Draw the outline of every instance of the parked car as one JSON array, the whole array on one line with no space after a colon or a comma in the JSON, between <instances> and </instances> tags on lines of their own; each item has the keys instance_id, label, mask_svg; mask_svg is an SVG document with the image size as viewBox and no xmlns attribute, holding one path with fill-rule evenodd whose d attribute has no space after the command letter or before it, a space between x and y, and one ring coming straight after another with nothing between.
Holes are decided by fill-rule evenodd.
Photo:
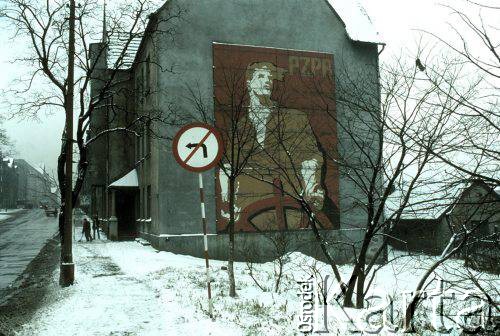
<instances>
[{"instance_id":1,"label":"parked car","mask_svg":"<svg viewBox=\"0 0 500 336\"><path fill-rule=\"evenodd\" d=\"M58 212L57 208L55 208L49 209L51 208L46 208L45 211L46 216L48 217L52 216L57 217L58 213Z\"/></svg>"}]
</instances>

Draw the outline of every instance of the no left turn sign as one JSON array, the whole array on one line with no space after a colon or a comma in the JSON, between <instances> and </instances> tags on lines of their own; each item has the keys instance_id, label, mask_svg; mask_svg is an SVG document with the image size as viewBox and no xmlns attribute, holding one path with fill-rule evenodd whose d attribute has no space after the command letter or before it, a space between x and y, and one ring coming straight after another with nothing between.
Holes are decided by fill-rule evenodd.
<instances>
[{"instance_id":1,"label":"no left turn sign","mask_svg":"<svg viewBox=\"0 0 500 336\"><path fill-rule=\"evenodd\" d=\"M221 137L215 128L210 125L202 123L193 123L183 127L178 131L173 140L173 153L176 160L183 168L193 172L201 172L213 168L218 162L222 154L223 145Z\"/></svg>"}]
</instances>

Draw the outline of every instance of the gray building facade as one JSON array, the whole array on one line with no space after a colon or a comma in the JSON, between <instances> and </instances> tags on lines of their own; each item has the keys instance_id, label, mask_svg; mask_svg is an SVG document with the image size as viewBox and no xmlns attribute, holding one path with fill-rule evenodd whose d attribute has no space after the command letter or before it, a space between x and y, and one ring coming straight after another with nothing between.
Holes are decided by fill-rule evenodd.
<instances>
[{"instance_id":1,"label":"gray building facade","mask_svg":"<svg viewBox=\"0 0 500 336\"><path fill-rule=\"evenodd\" d=\"M52 193L52 189L53 185L49 175L43 168L35 168L23 159L5 158L1 163L2 165L0 171L1 182L2 202L1 206L5 208L31 208L41 206L48 206L55 207L58 203L57 196Z\"/></svg>"},{"instance_id":2,"label":"gray building facade","mask_svg":"<svg viewBox=\"0 0 500 336\"><path fill-rule=\"evenodd\" d=\"M131 135L117 134L115 141L105 136L92 145L86 193L92 196L92 216L98 214L110 238L120 238L120 226L126 226L159 249L201 256L203 251L200 205L197 175L182 169L173 158L170 140L182 122L198 120L195 107L189 98L190 92L196 91L211 115L214 107L213 46L218 43L333 54L333 71L336 89L346 88L349 83L343 81L347 73L349 80L365 86L374 96L378 96L378 59L380 40L369 24L369 20L356 4L350 5L348 1L302 0L252 1L234 0L170 0L151 15L149 24L130 65L123 73L131 79L124 85L130 94L124 94L120 105L132 115L149 117L150 125L138 124L135 145L130 145ZM361 241L367 213L354 201L363 197L360 190L340 170L338 185L339 193L340 229L324 231L325 236L337 240L355 243ZM209 234L209 247L211 256L225 260L227 253L227 234L217 234L216 217L216 185L215 170L203 173ZM240 260L253 253L258 260L273 256L273 241L279 232L263 233L238 233L236 239ZM319 256L319 251L309 230L287 232L290 242L287 249ZM92 116L90 136L108 127L127 124L125 114L110 122L109 110ZM354 256L339 244L334 254L338 261L347 262ZM349 150L349 135L338 129L339 151ZM349 109L338 103L336 113L340 121L349 117ZM181 20L168 20L170 13L180 8L185 10ZM158 122L152 117L158 114L165 114L176 122L167 123ZM105 76L108 60L95 59L103 64L98 76ZM175 27L175 36L160 34L154 30L165 31ZM117 215L125 209L127 213L121 223ZM97 89L98 81L94 81L93 88ZM130 225L130 218L134 218L134 226Z\"/></svg>"}]
</instances>

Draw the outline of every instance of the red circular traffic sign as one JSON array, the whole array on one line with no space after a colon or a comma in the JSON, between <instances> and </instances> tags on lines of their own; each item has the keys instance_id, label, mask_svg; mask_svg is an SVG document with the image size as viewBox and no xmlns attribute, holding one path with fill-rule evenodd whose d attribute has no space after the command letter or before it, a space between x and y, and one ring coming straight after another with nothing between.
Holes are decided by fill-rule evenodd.
<instances>
[{"instance_id":1,"label":"red circular traffic sign","mask_svg":"<svg viewBox=\"0 0 500 336\"><path fill-rule=\"evenodd\" d=\"M213 126L203 123L193 123L184 126L178 131L173 140L172 148L174 157L181 167L192 172L200 172L208 170L217 165L223 153L223 144L222 139L219 133Z\"/></svg>"}]
</instances>

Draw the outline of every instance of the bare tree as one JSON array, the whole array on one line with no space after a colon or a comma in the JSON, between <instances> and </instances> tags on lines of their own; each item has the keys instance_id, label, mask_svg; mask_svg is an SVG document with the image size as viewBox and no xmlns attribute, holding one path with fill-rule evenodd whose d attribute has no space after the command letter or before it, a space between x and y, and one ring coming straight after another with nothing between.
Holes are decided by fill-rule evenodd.
<instances>
[{"instance_id":1,"label":"bare tree","mask_svg":"<svg viewBox=\"0 0 500 336\"><path fill-rule=\"evenodd\" d=\"M133 43L154 33L173 34L173 30L166 28L160 31L159 26L168 27L168 23L180 17L183 11L174 7L168 15L160 17L154 12L157 8L153 2L148 0L125 1L112 11L103 33L99 27L101 7L98 1L88 0L81 2L76 6L74 1L70 1L69 12L66 1L52 1L8 0L1 10L1 16L8 19L16 29L15 38L26 40L30 51L27 56L21 57L17 61L26 63L32 68L23 88L11 91L21 99L12 104L18 115L35 115L40 111L65 111L66 121L62 136L61 152L59 156L57 173L62 199L59 223L61 242L61 271L60 284L64 286L73 284L74 276L71 243L72 208L77 201L83 186L88 165L88 146L100 137L111 132L124 132L139 136L136 125L147 123L152 119L163 120L159 115L141 115L136 117L127 126L103 130L89 139L86 136L92 115L103 105L120 112L120 106L109 98L122 87L124 82L130 79L130 75L124 77L122 71L132 50ZM96 75L97 62L91 61L100 58L110 49L110 41L119 37L120 44L114 51L114 63L109 65L106 78ZM73 185L72 158L75 143L77 151L77 158L76 176ZM100 81L99 89L92 93L89 86L93 80ZM103 37L98 48L91 51L95 54L90 56L90 43L99 41ZM73 114L78 117L73 131ZM144 33L149 21L149 32Z\"/></svg>"},{"instance_id":2,"label":"bare tree","mask_svg":"<svg viewBox=\"0 0 500 336\"><path fill-rule=\"evenodd\" d=\"M345 239L335 240L325 238L319 228L326 227L324 220L319 214L318 200L307 196L300 166L295 159L301 149L296 142L290 142L287 137L305 138L306 134L284 128L279 132L272 132L277 144L287 154L281 162L275 160L276 172L290 188L282 190L299 203L307 216L312 230L341 287L345 306L353 306L352 296L356 292L356 308L363 308L365 295L371 285L375 274L374 265L382 259L392 227L397 224L403 215L414 207L432 201L429 181L435 173L435 156L431 150L454 124L450 117L451 113L457 110L459 104L431 85L421 85L418 68L412 63L408 65L398 58L393 64L381 70L381 97L379 97L378 83L370 81L363 73L342 73L335 97L327 96L318 83L308 87L328 99L335 98L344 112L340 118L335 111L326 109L323 121L333 120L339 129L339 150L332 147L323 148L324 160L339 165L341 177L354 186L355 192L343 196L349 197L353 208L361 208L365 216L364 222L352 227L343 227L338 231L357 231L361 240L349 241ZM354 267L347 282L342 280L331 253L333 245L344 246L344 250L350 251ZM273 184L272 180L252 172L254 178ZM456 73L449 73L450 81L454 82ZM269 159L277 158L273 152L268 151Z\"/></svg>"},{"instance_id":3,"label":"bare tree","mask_svg":"<svg viewBox=\"0 0 500 336\"><path fill-rule=\"evenodd\" d=\"M480 289L485 296L485 300L497 310L499 309L498 305L489 293L484 290L483 286L473 274L468 269L468 261L471 257L470 252L477 250L478 245L493 247L487 243L494 240L498 245L498 232L489 233L488 224L490 220L498 218L498 198L491 193L487 193L482 196L478 197L474 193L465 192L452 206L454 209L453 215L446 217L447 223L453 235L437 260L432 263L423 274L414 290L411 298L408 304L405 308L403 327L405 331L414 331L413 321L417 308L423 298L422 291L430 283L429 279L436 271L440 267L450 258L462 256L466 261L463 273L467 275L458 280L459 286L466 280L474 286Z\"/></svg>"},{"instance_id":4,"label":"bare tree","mask_svg":"<svg viewBox=\"0 0 500 336\"><path fill-rule=\"evenodd\" d=\"M487 5L483 0L479 2L467 0L463 3L468 7L460 7L460 2L453 6L445 6L450 10L451 16L458 19L450 25L453 33L445 38L432 32L424 31L426 35L439 42L440 52L436 57L439 62L425 62L416 57L420 64L421 78L434 87L447 99L456 103L459 108L452 113L450 118L456 121L450 133L435 143L433 148L421 143L434 156L448 167L447 172L457 181L468 181L478 179L491 185L492 190L500 184L498 165L500 159L498 141L500 118L498 106L498 81L500 77L500 64L498 36L498 26L495 21L500 11L500 7ZM404 329L413 330L412 321L421 299L421 290L430 283L429 278L439 268L445 267L445 263L452 258L465 258L465 264L463 269L462 284L466 280L482 292L490 305L498 311L498 306L469 268L484 268L487 261L477 254L484 250L497 251L499 238L497 232L484 231L491 219L498 215L498 211L490 211L498 208L498 198L480 199L472 201L460 202L456 205L467 209L460 218L455 218L449 229L454 233L438 260L429 267L421 278L405 311ZM447 65L449 71L444 73L435 63ZM448 72L457 73L455 81L451 81ZM490 273L495 270L494 261L489 268Z\"/></svg>"},{"instance_id":5,"label":"bare tree","mask_svg":"<svg viewBox=\"0 0 500 336\"><path fill-rule=\"evenodd\" d=\"M238 251L245 256L245 260L250 276L256 285L263 291L267 292L272 290L277 293L279 292L286 271L285 267L290 261L289 253L291 249L291 239L287 231L282 230L278 231L265 230L267 231L259 231L262 239L270 244L271 251L263 255L261 250L253 244L246 244L244 243L240 246L238 246ZM256 269L255 265L255 261L260 261L270 259L273 264L273 274L274 284L273 288L265 285L265 279L261 281L258 279L254 271ZM269 227L271 228L275 226L275 222L271 222Z\"/></svg>"},{"instance_id":6,"label":"bare tree","mask_svg":"<svg viewBox=\"0 0 500 336\"><path fill-rule=\"evenodd\" d=\"M15 151L14 145L12 142L3 126L3 121L4 120L0 119L0 153L1 153L3 157L13 154Z\"/></svg>"},{"instance_id":7,"label":"bare tree","mask_svg":"<svg viewBox=\"0 0 500 336\"><path fill-rule=\"evenodd\" d=\"M396 59L393 64L383 67L381 71L381 104L378 110L378 100L364 91L364 87L350 85L339 89L339 101L347 107L349 114L345 121L336 119L347 136L349 145L354 144L355 151L349 151L347 145L338 162L345 172L345 178L354 183L360 192L353 202L363 207L366 217L360 247L354 250L354 267L348 282L348 289L344 298L344 306L352 306L351 296L356 291L356 308L363 308L365 296L372 282L374 276L373 267L383 255L393 226L398 224L402 216L420 203L430 201L429 179L435 174L436 161L430 150L434 145L451 127L449 119L450 112L457 109L457 103L444 98L434 87L419 85L418 67L406 63L400 59ZM346 83L354 83L348 79Z\"/></svg>"},{"instance_id":8,"label":"bare tree","mask_svg":"<svg viewBox=\"0 0 500 336\"><path fill-rule=\"evenodd\" d=\"M443 94L461 106L460 113L456 113L454 117L460 120L461 128L457 127L455 133L459 135L456 140L440 145L441 154L435 153L444 162L463 175L499 184L498 165L500 158L500 151L498 139L500 120L498 85L500 78L500 72L499 27L496 20L500 11L500 6L490 6L484 1L477 1L465 0L453 6L444 6L450 10L451 18L457 18L449 25L452 33L445 38L432 32L424 31L426 35L438 41L441 53L438 58L460 72L462 78L459 82L451 83L443 72L432 64L424 64L421 70L425 79L437 88ZM477 89L474 95L467 94L472 86Z\"/></svg>"},{"instance_id":9,"label":"bare tree","mask_svg":"<svg viewBox=\"0 0 500 336\"><path fill-rule=\"evenodd\" d=\"M14 206L16 200L14 199L15 191L13 187L16 183L14 183L15 175L15 171L16 167L12 165L13 163L13 159L7 157L13 154L14 148L5 130L1 125L1 119L0 121L0 199L0 208L5 208L6 210L8 206Z\"/></svg>"},{"instance_id":10,"label":"bare tree","mask_svg":"<svg viewBox=\"0 0 500 336\"><path fill-rule=\"evenodd\" d=\"M220 70L216 79L214 109L214 113L208 103L204 100L199 88L188 87L189 98L198 114L193 117L214 125L222 137L225 149L218 167L217 181L225 190L220 190L221 198L217 200L217 206L225 213L217 215L219 229L228 233L229 238L228 255L229 296L236 297L236 288L234 272L235 246L235 222L240 216L239 210L236 204L236 196L238 192L237 179L242 176L248 165L249 160L260 151L251 120L248 116L249 96L247 85L247 72L240 70L246 68L246 65L234 65L230 67L224 66L224 60L216 58L214 62L214 67Z\"/></svg>"}]
</instances>

